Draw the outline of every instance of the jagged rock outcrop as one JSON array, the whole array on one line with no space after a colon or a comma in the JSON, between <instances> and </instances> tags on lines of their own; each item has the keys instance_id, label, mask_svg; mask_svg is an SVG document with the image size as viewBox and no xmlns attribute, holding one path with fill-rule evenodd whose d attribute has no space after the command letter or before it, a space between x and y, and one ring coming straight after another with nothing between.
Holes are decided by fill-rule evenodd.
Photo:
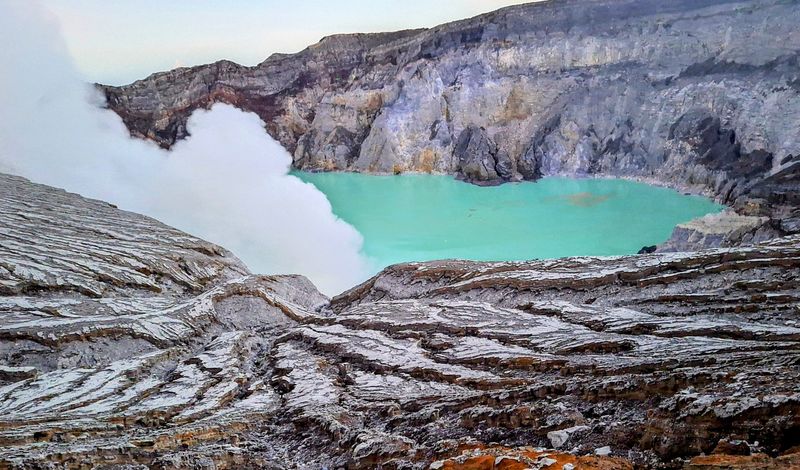
<instances>
[{"instance_id":1,"label":"jagged rock outcrop","mask_svg":"<svg viewBox=\"0 0 800 470\"><path fill-rule=\"evenodd\" d=\"M523 178L516 171L516 164L505 151L499 149L497 145L487 134L485 128L469 127L461 132L454 149L454 156L458 161L458 177L466 181L478 184L492 184L515 179L519 180Z\"/></svg>"},{"instance_id":2,"label":"jagged rock outcrop","mask_svg":"<svg viewBox=\"0 0 800 470\"><path fill-rule=\"evenodd\" d=\"M185 122L192 110L220 100L257 113L267 124L267 131L294 154L296 168L380 172L420 171L459 174L474 182L533 179L543 175L603 175L646 179L689 191L707 193L730 205L750 198L777 199L761 206L765 216L798 197L796 174L800 157L800 37L796 26L800 18L800 4L791 0L597 0L553 0L518 6L429 29L382 34L333 35L297 54L275 54L254 68L225 61L160 73L124 87L103 87L110 108L119 113L134 135L145 136L167 147L186 135ZM773 175L794 171L793 185L776 198ZM479 138L474 147L460 145L462 139Z\"/></svg>"},{"instance_id":3,"label":"jagged rock outcrop","mask_svg":"<svg viewBox=\"0 0 800 470\"><path fill-rule=\"evenodd\" d=\"M779 230L772 226L775 222L766 217L744 216L729 210L707 215L676 226L671 236L668 240L657 247L653 247L653 251L669 252L684 251L694 251L706 248L728 247L761 242L781 235Z\"/></svg>"},{"instance_id":4,"label":"jagged rock outcrop","mask_svg":"<svg viewBox=\"0 0 800 470\"><path fill-rule=\"evenodd\" d=\"M800 323L800 238L778 238L758 245L631 257L567 259L520 263L434 262L397 265L330 301L300 276L253 276L228 252L147 218L15 177L0 176L0 314L0 466L7 468L351 468L355 469L574 468L711 468L723 461L732 469L796 463L800 414Z\"/></svg>"}]
</instances>

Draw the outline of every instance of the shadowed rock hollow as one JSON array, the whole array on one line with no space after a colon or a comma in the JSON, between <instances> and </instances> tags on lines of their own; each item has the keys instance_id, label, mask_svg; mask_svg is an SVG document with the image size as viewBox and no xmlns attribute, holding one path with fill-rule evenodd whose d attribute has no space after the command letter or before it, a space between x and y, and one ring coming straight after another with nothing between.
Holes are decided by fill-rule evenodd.
<instances>
[{"instance_id":1,"label":"shadowed rock hollow","mask_svg":"<svg viewBox=\"0 0 800 470\"><path fill-rule=\"evenodd\" d=\"M721 460L780 467L797 456L779 456L799 444L800 239L782 237L763 244L688 253L514 263L437 262L397 265L330 302L299 276L253 276L225 250L138 215L16 177L0 176L0 315L0 466L11 468L496 468L583 468L680 467L693 458L691 469Z\"/></svg>"}]
</instances>

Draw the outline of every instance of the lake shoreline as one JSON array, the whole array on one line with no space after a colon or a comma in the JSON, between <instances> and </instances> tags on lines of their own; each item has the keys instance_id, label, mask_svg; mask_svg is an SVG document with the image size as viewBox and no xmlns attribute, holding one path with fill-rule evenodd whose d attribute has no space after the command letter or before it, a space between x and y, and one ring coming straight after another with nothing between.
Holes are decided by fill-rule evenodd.
<instances>
[{"instance_id":1,"label":"lake shoreline","mask_svg":"<svg viewBox=\"0 0 800 470\"><path fill-rule=\"evenodd\" d=\"M542 178L533 184L507 184L487 187L468 184L451 176L420 173L405 173L401 175L378 175L350 172L295 172L291 174L315 186L328 197L336 215L356 228L365 238L365 255L378 261L378 269L397 263L441 259L466 259L480 261L517 261L577 256L612 256L636 254L642 247L667 242L677 225L709 214L723 212L724 207L703 196L683 194L671 188L618 178L567 178L558 176Z\"/></svg>"}]
</instances>

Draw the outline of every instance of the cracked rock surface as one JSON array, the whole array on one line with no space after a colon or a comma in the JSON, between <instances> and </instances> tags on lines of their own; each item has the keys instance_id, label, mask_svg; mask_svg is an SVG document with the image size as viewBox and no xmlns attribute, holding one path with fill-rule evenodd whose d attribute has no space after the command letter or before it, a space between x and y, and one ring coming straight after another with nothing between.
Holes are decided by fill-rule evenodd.
<instances>
[{"instance_id":1,"label":"cracked rock surface","mask_svg":"<svg viewBox=\"0 0 800 470\"><path fill-rule=\"evenodd\" d=\"M691 252L511 263L447 261L397 265L330 301L300 276L254 276L227 251L141 216L16 177L0 176L0 316L0 468L203 468L347 468L358 469L487 468L755 468L797 463L792 448L800 444L800 238L784 236L758 244Z\"/></svg>"}]
</instances>

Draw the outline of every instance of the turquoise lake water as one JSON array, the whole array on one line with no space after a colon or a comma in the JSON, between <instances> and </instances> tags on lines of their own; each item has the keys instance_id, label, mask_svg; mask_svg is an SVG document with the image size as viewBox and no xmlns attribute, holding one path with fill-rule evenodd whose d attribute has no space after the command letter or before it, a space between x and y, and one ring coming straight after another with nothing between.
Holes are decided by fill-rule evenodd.
<instances>
[{"instance_id":1,"label":"turquoise lake water","mask_svg":"<svg viewBox=\"0 0 800 470\"><path fill-rule=\"evenodd\" d=\"M335 214L358 229L364 238L364 251L374 264L375 271L399 262L455 258L477 260L527 260L582 255L620 255L637 253L643 246L657 244L669 238L675 225L706 214L720 211L722 207L703 197L687 196L672 190L624 180L548 178L537 181L481 187L461 182L447 176L425 175L376 176L351 173L313 173L295 172L296 176L313 184L328 196Z\"/></svg>"}]
</instances>

